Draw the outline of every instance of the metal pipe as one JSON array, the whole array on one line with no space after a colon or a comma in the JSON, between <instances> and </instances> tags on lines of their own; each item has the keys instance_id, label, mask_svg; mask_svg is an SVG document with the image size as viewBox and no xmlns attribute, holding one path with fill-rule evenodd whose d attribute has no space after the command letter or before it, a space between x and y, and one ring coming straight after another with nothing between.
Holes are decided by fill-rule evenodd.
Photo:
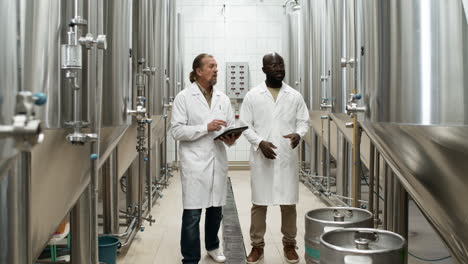
<instances>
[{"instance_id":1,"label":"metal pipe","mask_svg":"<svg viewBox=\"0 0 468 264\"><path fill-rule=\"evenodd\" d=\"M388 230L387 212L388 210L387 198L388 194L388 183L387 185L388 179L388 165L384 159L384 169L383 167L384 177L383 181L384 185L384 199L385 197L383 204L384 205L383 212L383 228L384 230Z\"/></svg>"},{"instance_id":2,"label":"metal pipe","mask_svg":"<svg viewBox=\"0 0 468 264\"><path fill-rule=\"evenodd\" d=\"M369 206L368 210L371 212L375 211L374 210L374 174L375 152L375 148L373 144L371 142L370 146L369 163L369 195L368 193Z\"/></svg>"},{"instance_id":3,"label":"metal pipe","mask_svg":"<svg viewBox=\"0 0 468 264\"><path fill-rule=\"evenodd\" d=\"M147 199L149 202L149 213L151 216L151 210L153 205L152 202L153 185L152 168L152 130L151 123L147 124L147 141L147 152L146 173Z\"/></svg>"},{"instance_id":4,"label":"metal pipe","mask_svg":"<svg viewBox=\"0 0 468 264\"><path fill-rule=\"evenodd\" d=\"M121 245L121 249L125 249L129 247L133 241L137 233L140 229L137 224L132 230L126 241Z\"/></svg>"},{"instance_id":5,"label":"metal pipe","mask_svg":"<svg viewBox=\"0 0 468 264\"><path fill-rule=\"evenodd\" d=\"M354 115L353 118L353 172L352 185L353 207L358 207L358 202L357 204L358 198L358 168L357 164L358 162L358 143L359 145L358 138L358 127L359 125L357 119L357 115Z\"/></svg>"},{"instance_id":6,"label":"metal pipe","mask_svg":"<svg viewBox=\"0 0 468 264\"><path fill-rule=\"evenodd\" d=\"M0 263L17 264L32 263L32 256L30 240L30 193L30 154L22 152L2 164L2 174L0 178L0 231L1 235L0 244Z\"/></svg>"},{"instance_id":7,"label":"metal pipe","mask_svg":"<svg viewBox=\"0 0 468 264\"><path fill-rule=\"evenodd\" d=\"M90 242L91 240L91 236L90 232L91 226L91 209L91 191L92 193L91 185L88 186L82 194L71 211L70 216L70 226L71 248L71 259L70 263L73 264L92 263Z\"/></svg>"},{"instance_id":8,"label":"metal pipe","mask_svg":"<svg viewBox=\"0 0 468 264\"><path fill-rule=\"evenodd\" d=\"M407 191L404 188L399 180L395 176L395 199L394 206L395 210L393 222L394 222L394 232L395 232L401 235L406 239L408 239L408 223L409 219L408 218L409 214L408 195Z\"/></svg>"},{"instance_id":9,"label":"metal pipe","mask_svg":"<svg viewBox=\"0 0 468 264\"><path fill-rule=\"evenodd\" d=\"M91 210L90 233L91 237L90 241L91 255L91 262L89 263L95 264L99 263L98 246L98 213L99 183L100 141L102 121L101 120L102 107L103 71L103 51L99 49L93 49L88 52L88 59L89 63L88 68L88 92L91 99L90 112L90 130L97 135L97 140L92 142L90 146L91 154L92 155L90 168L91 174ZM97 20L92 25L98 33L103 33L103 24L98 22L98 18L103 18L103 1L86 0L89 5L88 12L94 12L92 18ZM98 155L95 159L93 155Z\"/></svg>"},{"instance_id":10,"label":"metal pipe","mask_svg":"<svg viewBox=\"0 0 468 264\"><path fill-rule=\"evenodd\" d=\"M138 155L139 172L138 177L138 203L137 207L138 213L138 225L142 226L143 222L142 218L143 216L143 202L144 188L143 188L145 172L144 174L145 165L144 162L145 157L145 153L141 150ZM144 133L144 127L139 126L138 129L138 133Z\"/></svg>"},{"instance_id":11,"label":"metal pipe","mask_svg":"<svg viewBox=\"0 0 468 264\"><path fill-rule=\"evenodd\" d=\"M102 169L103 183L103 230L104 234L114 234L119 233L120 228L119 223L119 199L118 195L119 191L118 184L118 161L118 149L115 149L110 155L104 165Z\"/></svg>"},{"instance_id":12,"label":"metal pipe","mask_svg":"<svg viewBox=\"0 0 468 264\"><path fill-rule=\"evenodd\" d=\"M118 233L110 234L110 235L115 237L119 237L119 238L128 236L133 229L137 221L137 219L136 217L132 217L130 223L127 227L127 228L124 233ZM127 216L126 218L128 218Z\"/></svg>"},{"instance_id":13,"label":"metal pipe","mask_svg":"<svg viewBox=\"0 0 468 264\"><path fill-rule=\"evenodd\" d=\"M380 223L380 214L379 210L380 204L380 154L377 150L375 153L375 159L376 163L375 170L375 184L376 188L375 197L375 201L374 220L374 228L378 228L378 227Z\"/></svg>"},{"instance_id":14,"label":"metal pipe","mask_svg":"<svg viewBox=\"0 0 468 264\"><path fill-rule=\"evenodd\" d=\"M327 162L326 166L327 186L327 192L329 195L331 188L330 184L331 178L330 180L331 174L331 123L332 119L330 115L331 114L328 114L327 131L327 153L326 162Z\"/></svg>"},{"instance_id":15,"label":"metal pipe","mask_svg":"<svg viewBox=\"0 0 468 264\"><path fill-rule=\"evenodd\" d=\"M394 232L394 224L393 220L394 208L394 202L393 204L394 198L394 182L396 177L390 167L389 166L389 171L388 176L389 174L388 182L386 183L388 186L388 193L386 197L387 209L387 211L388 215L386 216L387 220L387 230Z\"/></svg>"}]
</instances>

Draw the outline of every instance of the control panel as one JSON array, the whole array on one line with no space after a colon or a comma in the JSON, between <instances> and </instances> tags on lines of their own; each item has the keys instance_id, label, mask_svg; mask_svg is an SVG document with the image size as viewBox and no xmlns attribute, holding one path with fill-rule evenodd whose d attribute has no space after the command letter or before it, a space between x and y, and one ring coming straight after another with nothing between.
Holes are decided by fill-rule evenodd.
<instances>
[{"instance_id":1,"label":"control panel","mask_svg":"<svg viewBox=\"0 0 468 264\"><path fill-rule=\"evenodd\" d=\"M234 99L243 99L248 91L249 87L249 67L247 62L226 62L226 92L229 98Z\"/></svg>"}]
</instances>

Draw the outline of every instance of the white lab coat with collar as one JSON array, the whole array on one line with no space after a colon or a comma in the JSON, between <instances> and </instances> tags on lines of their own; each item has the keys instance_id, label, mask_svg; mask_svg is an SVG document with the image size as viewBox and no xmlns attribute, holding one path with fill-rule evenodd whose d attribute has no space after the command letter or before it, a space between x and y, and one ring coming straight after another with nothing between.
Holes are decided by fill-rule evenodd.
<instances>
[{"instance_id":1,"label":"white lab coat with collar","mask_svg":"<svg viewBox=\"0 0 468 264\"><path fill-rule=\"evenodd\" d=\"M299 177L298 170L298 149L291 149L290 139L282 137L292 133L298 133L302 139L309 129L309 115L307 107L300 93L284 83L281 88L276 103L264 81L263 83L249 91L244 98L240 114L241 123L250 127L243 134L251 144L250 160L251 170L252 203L258 205L283 205L296 204L298 200ZM259 143L264 140L271 142L278 148L274 150L277 155L275 160L266 159L259 147Z\"/></svg>"},{"instance_id":2,"label":"white lab coat with collar","mask_svg":"<svg viewBox=\"0 0 468 264\"><path fill-rule=\"evenodd\" d=\"M196 83L192 83L188 88L180 92L176 97L173 104L171 122L171 132L174 139L179 141L179 149L183 198L183 205L184 209L197 209L221 206L225 205L226 199L228 163L225 144L219 140L212 140L221 132L207 132L207 124L213 120L218 119L226 121L229 129L234 127L234 115L231 106L230 99L223 93L214 89L210 108L204 96Z\"/></svg>"}]
</instances>

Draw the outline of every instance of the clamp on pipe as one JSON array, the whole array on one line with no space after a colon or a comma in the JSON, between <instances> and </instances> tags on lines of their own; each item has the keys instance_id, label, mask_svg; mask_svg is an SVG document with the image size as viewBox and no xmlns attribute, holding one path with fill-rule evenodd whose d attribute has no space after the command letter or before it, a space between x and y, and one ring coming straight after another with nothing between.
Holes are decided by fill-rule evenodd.
<instances>
[{"instance_id":1,"label":"clamp on pipe","mask_svg":"<svg viewBox=\"0 0 468 264\"><path fill-rule=\"evenodd\" d=\"M42 142L44 138L44 136L40 120L36 119L35 114L34 105L40 106L45 104L47 100L46 94L40 93L32 94L30 91L20 91L16 97L15 115L13 118L13 125L0 125L0 138L12 137L15 142L16 148L22 151L29 151L35 145Z\"/></svg>"}]
</instances>

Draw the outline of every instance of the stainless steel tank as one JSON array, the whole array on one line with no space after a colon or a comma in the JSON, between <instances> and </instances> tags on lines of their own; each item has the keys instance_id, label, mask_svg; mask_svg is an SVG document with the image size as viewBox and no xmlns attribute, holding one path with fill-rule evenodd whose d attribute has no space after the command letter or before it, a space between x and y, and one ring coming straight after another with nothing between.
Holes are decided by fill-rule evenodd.
<instances>
[{"instance_id":1,"label":"stainless steel tank","mask_svg":"<svg viewBox=\"0 0 468 264\"><path fill-rule=\"evenodd\" d=\"M1 138L0 143L0 251L0 263L7 263L16 264L27 263L30 256L27 253L28 248L27 225L27 215L23 214L28 210L19 210L25 201L21 200L25 191L27 191L28 183L24 182L26 178L21 175L18 167L19 155L14 143L13 138ZM13 117L15 113L15 97L20 89L19 66L20 48L23 43L18 37L20 30L18 26L19 12L19 2L15 0L9 0L0 2L0 36L2 36L2 41L0 41L0 56L1 60L0 69L0 125L11 125L13 121Z\"/></svg>"},{"instance_id":2,"label":"stainless steel tank","mask_svg":"<svg viewBox=\"0 0 468 264\"><path fill-rule=\"evenodd\" d=\"M463 0L421 0L369 1L357 0L357 34L358 74L361 79L359 89L363 94L363 103L367 108L365 119L361 124L393 170L402 184L440 234L455 258L461 263L468 263L468 213L465 202L468 185L466 178L468 147L465 140L468 127L468 24Z\"/></svg>"},{"instance_id":3,"label":"stainless steel tank","mask_svg":"<svg viewBox=\"0 0 468 264\"><path fill-rule=\"evenodd\" d=\"M311 79L310 88L311 92L310 97L310 110L315 111L320 110L320 106L322 99L322 91L326 84L326 76L328 76L328 72L325 68L325 49L326 45L325 40L325 33L326 22L325 17L326 5L326 1L322 0L315 0L309 2L310 18L310 42L306 44L309 46Z\"/></svg>"},{"instance_id":4,"label":"stainless steel tank","mask_svg":"<svg viewBox=\"0 0 468 264\"><path fill-rule=\"evenodd\" d=\"M178 20L177 12L176 8L177 2L176 0L169 1L168 10L169 8L168 15L168 31L169 35L168 42L168 88L167 86L168 92L168 96L169 100L173 100L175 97L175 91L177 90L178 82L178 77L177 73L178 69L178 62L177 58L178 48L177 20Z\"/></svg>"},{"instance_id":5,"label":"stainless steel tank","mask_svg":"<svg viewBox=\"0 0 468 264\"><path fill-rule=\"evenodd\" d=\"M373 229L353 228L336 230L325 233L321 236L320 241L323 246L321 253L321 264L407 264L407 247L406 240L400 235L388 231Z\"/></svg>"},{"instance_id":6,"label":"stainless steel tank","mask_svg":"<svg viewBox=\"0 0 468 264\"><path fill-rule=\"evenodd\" d=\"M2 62L0 66L0 125L11 125L13 121L13 117L15 113L15 97L20 89L19 76L19 61L20 51L19 46L23 43L18 41L17 36L20 32L16 22L19 16L19 4L14 0L2 1L0 12L0 21L2 21L2 25L0 27L0 36L2 36L2 41L0 41L0 56ZM4 171L7 161L18 153L14 145L14 142L12 138L0 139L0 171ZM0 174L0 181L2 177Z\"/></svg>"},{"instance_id":7,"label":"stainless steel tank","mask_svg":"<svg viewBox=\"0 0 468 264\"><path fill-rule=\"evenodd\" d=\"M117 1L107 0L104 3L104 34L107 35L107 49L104 53L104 66L102 108L102 126L113 126L130 125L131 119L127 113L127 109L131 109L130 99L131 93L131 81L132 67L130 59L131 51L131 28L132 6L130 0Z\"/></svg>"},{"instance_id":8,"label":"stainless steel tank","mask_svg":"<svg viewBox=\"0 0 468 264\"><path fill-rule=\"evenodd\" d=\"M56 1L46 0L30 1L22 0L21 35L21 39L24 40L24 49L21 51L24 62L22 66L22 80L24 89L34 92L42 92L48 96L47 104L39 109L37 115L42 120L44 127L53 129L64 128L65 122L72 121L72 89L65 79L65 72L61 70L61 44L66 43L67 37L66 33L69 28L70 19L74 16L73 1ZM83 82L80 84L82 93L86 94L86 72L82 70ZM85 100L82 105L82 117L88 121L87 105ZM80 1L80 15L85 6L84 1ZM83 65L87 64L87 59L84 55Z\"/></svg>"},{"instance_id":9,"label":"stainless steel tank","mask_svg":"<svg viewBox=\"0 0 468 264\"><path fill-rule=\"evenodd\" d=\"M64 123L72 119L72 90L67 84L64 77L65 73L61 68L60 44L67 43L66 35L71 19L77 16L87 19L87 26L79 36L83 36L89 32L96 36L97 25L102 23L98 5L99 1L89 1L85 0L73 1L39 0L35 1L21 0L21 15L20 19L21 31L20 39L25 41L21 49L21 77L23 89L35 92L39 91L45 93L48 97L47 104L38 109L38 116L43 122L45 129L45 141L32 150L30 162L24 166L30 166L31 178L31 207L30 216L31 222L30 229L31 235L30 240L33 260L39 255L60 223L71 209L90 182L90 166L89 157L90 149L86 146L73 146L65 140L68 131L64 129ZM88 110L89 105L87 97L89 87L95 88L97 82L93 76L98 73L92 71L95 67L89 67L91 60L95 62L96 52L83 50L83 68L81 72L82 79L80 85L83 97L81 111L83 120L90 121Z\"/></svg>"},{"instance_id":10,"label":"stainless steel tank","mask_svg":"<svg viewBox=\"0 0 468 264\"><path fill-rule=\"evenodd\" d=\"M468 26L461 0L450 0L446 1L430 0L363 1L359 2L362 19L358 50L361 50L362 91L364 95L364 102L368 109L365 117L372 122L429 125L468 125L468 37Z\"/></svg>"},{"instance_id":11,"label":"stainless steel tank","mask_svg":"<svg viewBox=\"0 0 468 264\"><path fill-rule=\"evenodd\" d=\"M306 213L305 218L305 259L308 264L317 263L321 263L321 257L323 248L320 242L320 236L324 233L337 229L357 227L369 228L373 226L373 214L369 211L357 208L337 207L331 207L327 208L323 208L312 210Z\"/></svg>"},{"instance_id":12,"label":"stainless steel tank","mask_svg":"<svg viewBox=\"0 0 468 264\"><path fill-rule=\"evenodd\" d=\"M163 111L163 107L165 100L167 101L168 93L168 56L168 35L169 33L167 27L169 23L168 21L169 3L167 0L163 0L161 1L152 1L153 3L151 10L152 14L152 23L153 29L152 33L153 35L151 44L152 53L149 57L149 66L156 68L155 76L150 78L149 83L149 93L150 115L161 115Z\"/></svg>"},{"instance_id":13,"label":"stainless steel tank","mask_svg":"<svg viewBox=\"0 0 468 264\"><path fill-rule=\"evenodd\" d=\"M301 79L303 90L303 96L307 106L310 110L311 101L312 99L311 92L313 88L312 83L312 59L311 54L312 48L311 41L312 33L311 29L312 27L311 20L312 22L311 11L312 13L311 5L311 1L300 1L301 9L301 24L302 45L302 49L300 55L303 59L302 60L302 66Z\"/></svg>"},{"instance_id":14,"label":"stainless steel tank","mask_svg":"<svg viewBox=\"0 0 468 264\"><path fill-rule=\"evenodd\" d=\"M332 106L331 111L337 113L344 113L346 105L342 102L345 95L343 89L343 72L341 64L341 60L343 56L343 0L332 0L326 2L326 27L325 34L327 43L325 47L327 59L326 57L325 71L327 76L325 87L325 93L321 96L328 99Z\"/></svg>"},{"instance_id":15,"label":"stainless steel tank","mask_svg":"<svg viewBox=\"0 0 468 264\"><path fill-rule=\"evenodd\" d=\"M174 95L177 95L180 91L184 89L184 82L185 78L184 69L184 60L185 48L184 35L185 37L184 30L184 19L182 15L183 14L178 13L177 16L177 33L176 31L177 37L177 53L176 57L177 61L177 86Z\"/></svg>"},{"instance_id":16,"label":"stainless steel tank","mask_svg":"<svg viewBox=\"0 0 468 264\"><path fill-rule=\"evenodd\" d=\"M302 60L306 57L301 56L304 44L302 40L302 34L304 33L302 29L302 16L301 9L300 5L297 4L290 7L288 6L285 25L287 34L287 38L286 39L287 43L286 45L288 53L284 54L286 61L286 76L285 80L289 85L303 94L304 92L301 75L302 75Z\"/></svg>"}]
</instances>

